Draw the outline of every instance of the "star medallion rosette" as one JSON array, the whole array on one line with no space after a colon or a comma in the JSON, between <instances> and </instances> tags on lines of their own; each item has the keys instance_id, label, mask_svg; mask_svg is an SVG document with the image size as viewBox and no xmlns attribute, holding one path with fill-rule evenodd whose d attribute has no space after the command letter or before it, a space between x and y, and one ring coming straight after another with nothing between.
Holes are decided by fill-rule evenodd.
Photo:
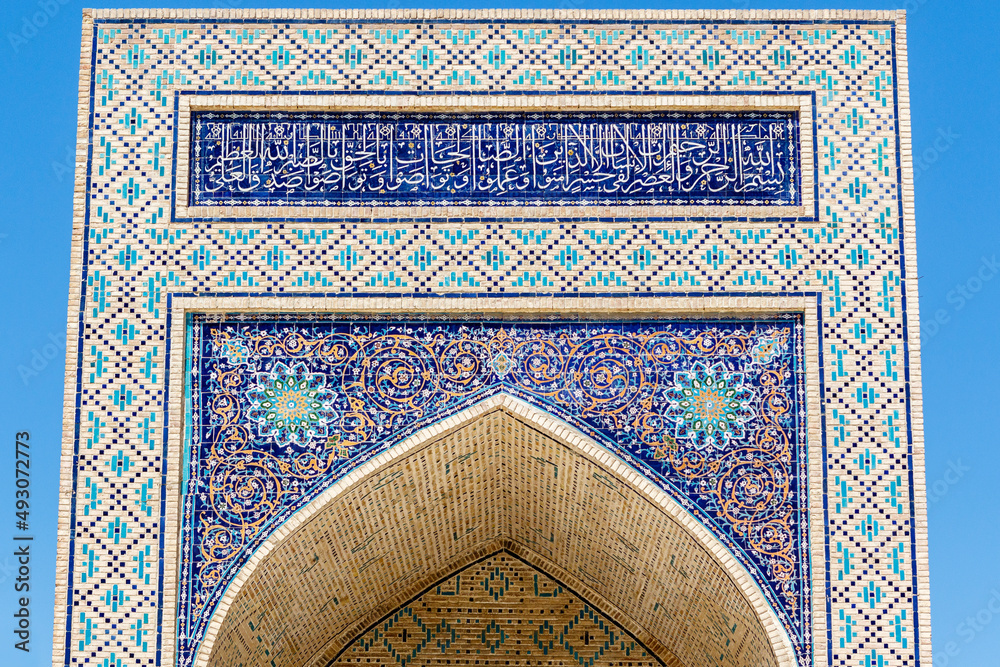
<instances>
[{"instance_id":1,"label":"star medallion rosette","mask_svg":"<svg viewBox=\"0 0 1000 667\"><path fill-rule=\"evenodd\" d=\"M675 374L673 385L665 392L669 403L667 415L675 421L674 437L678 444L689 444L700 450L708 448L725 449L731 441L746 438L746 424L755 418L756 391L746 381L744 373L729 371L720 364L713 366L699 363L687 371L680 371Z\"/></svg>"},{"instance_id":2,"label":"star medallion rosette","mask_svg":"<svg viewBox=\"0 0 1000 667\"><path fill-rule=\"evenodd\" d=\"M290 367L278 361L269 372L256 374L255 383L245 392L250 405L246 416L256 425L259 436L265 438L273 437L278 446L295 446L304 447L315 441L319 443L325 442L329 434L329 427L335 416L334 404L335 396L333 391L326 387L326 376L321 373L310 373L303 362Z\"/></svg>"}]
</instances>

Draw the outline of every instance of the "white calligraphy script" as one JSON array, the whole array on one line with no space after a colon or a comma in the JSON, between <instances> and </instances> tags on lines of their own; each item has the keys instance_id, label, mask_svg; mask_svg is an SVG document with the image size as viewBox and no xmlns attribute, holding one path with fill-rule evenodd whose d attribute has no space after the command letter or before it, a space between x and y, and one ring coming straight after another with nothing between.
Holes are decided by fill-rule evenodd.
<instances>
[{"instance_id":1,"label":"white calligraphy script","mask_svg":"<svg viewBox=\"0 0 1000 667\"><path fill-rule=\"evenodd\" d=\"M797 119L792 113L777 113L764 116L668 114L631 115L595 114L532 114L447 116L316 114L199 115L196 119L193 183L194 203L302 201L329 203L396 201L428 203L528 203L584 199L697 201L708 197L767 204L796 204Z\"/></svg>"}]
</instances>

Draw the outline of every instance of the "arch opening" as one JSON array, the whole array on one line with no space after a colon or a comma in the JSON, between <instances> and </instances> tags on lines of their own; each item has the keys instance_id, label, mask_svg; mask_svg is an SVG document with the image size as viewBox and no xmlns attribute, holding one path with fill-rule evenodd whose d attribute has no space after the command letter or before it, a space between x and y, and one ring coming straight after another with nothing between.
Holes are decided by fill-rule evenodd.
<instances>
[{"instance_id":1,"label":"arch opening","mask_svg":"<svg viewBox=\"0 0 1000 667\"><path fill-rule=\"evenodd\" d=\"M303 510L295 523L279 531L232 585L199 651L198 664L291 667L332 665L385 618L399 614L424 591L501 551L563 586L631 638L659 664L683 667L793 665L792 645L759 590L730 554L673 501L589 440L561 422L508 396L494 397L416 435L352 475ZM449 646L423 661L393 659L398 665L433 664L452 658ZM532 607L522 603L508 618L530 619ZM508 664L534 664L526 654ZM580 664L618 664L605 658Z\"/></svg>"}]
</instances>

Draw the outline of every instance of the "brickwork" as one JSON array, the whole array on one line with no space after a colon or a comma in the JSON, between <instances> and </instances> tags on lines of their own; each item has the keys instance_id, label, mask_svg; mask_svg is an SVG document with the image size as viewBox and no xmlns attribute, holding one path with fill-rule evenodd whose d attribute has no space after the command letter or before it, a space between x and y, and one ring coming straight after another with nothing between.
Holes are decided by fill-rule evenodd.
<instances>
[{"instance_id":1,"label":"brickwork","mask_svg":"<svg viewBox=\"0 0 1000 667\"><path fill-rule=\"evenodd\" d=\"M85 12L62 483L55 659L58 664L191 664L205 635L176 636L188 572L180 558L186 448L191 437L189 313L292 312L306 328L310 311L429 321L440 316L486 321L508 307L510 316L617 321L696 313L701 321L789 314L805 318L806 345L797 358L814 377L797 400L808 417L806 502L811 549L795 565L809 573L802 596L811 612L800 643L768 624L780 605L756 612L780 664L930 665L910 139L904 14L893 12L464 12L107 10ZM196 170L193 117L203 112L392 112L412 113L795 113L797 124L796 200L592 202L581 197L499 205L474 201L446 204L274 200L193 202L190 187ZM651 631L645 608L624 614L621 600L596 607L655 651L673 641ZM757 605L752 574L736 558L728 571L751 606ZM232 599L203 601L216 638ZM709 530L700 544L719 558L732 544ZM262 533L276 547L301 520ZM650 476L630 472L623 484L662 486ZM550 577L567 564L527 559ZM252 571L233 571L233 596ZM302 426L281 443L297 447ZM782 640L795 645L794 655L780 652ZM663 430L685 438L674 420Z\"/></svg>"},{"instance_id":2,"label":"brickwork","mask_svg":"<svg viewBox=\"0 0 1000 667\"><path fill-rule=\"evenodd\" d=\"M455 664L512 665L545 665L552 664L615 665L630 663L638 667L652 667L661 663L622 629L548 576L520 562L509 554L499 554L463 570L410 603L360 637L341 654L335 665L363 664L372 660L429 665L441 663L451 657ZM465 595L459 604L454 598Z\"/></svg>"}]
</instances>

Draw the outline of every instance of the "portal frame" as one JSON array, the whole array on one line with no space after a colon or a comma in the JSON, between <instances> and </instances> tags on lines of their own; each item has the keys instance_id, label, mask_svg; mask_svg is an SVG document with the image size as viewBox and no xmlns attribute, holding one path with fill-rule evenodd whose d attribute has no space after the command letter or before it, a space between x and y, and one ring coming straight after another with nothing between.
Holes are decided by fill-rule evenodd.
<instances>
[{"instance_id":1,"label":"portal frame","mask_svg":"<svg viewBox=\"0 0 1000 667\"><path fill-rule=\"evenodd\" d=\"M168 297L170 341L169 371L168 456L165 479L163 618L163 658L172 664L177 644L177 587L180 581L181 456L190 422L184 415L186 322L188 313L278 312L297 313L320 312L366 315L391 313L394 318L452 318L456 319L546 317L593 319L636 318L701 318L748 317L794 312L803 313L809 486L812 598L812 655L823 656L826 650L827 601L821 596L826 576L826 531L823 498L825 490L824 448L820 406L822 377L819 338L822 315L817 295L716 297L667 294L640 296L509 297L502 299L459 298L304 295L255 295L210 297L176 292ZM607 458L598 457L656 503L673 507L679 519L724 563L735 581L749 583L743 594L761 596L752 579L710 532L661 491L657 490L643 476L591 441ZM413 436L375 459L358 467L310 504L311 508L329 493L351 486L370 471L370 465L382 464L407 450L402 448ZM252 557L247 567L256 567L263 557L304 521L302 511L276 531ZM223 614L251 570L239 573L218 608ZM202 644L209 646L221 623L214 621ZM198 654L198 666L208 664L204 647ZM424 429L432 436L441 424ZM769 628L780 628L775 616Z\"/></svg>"}]
</instances>

